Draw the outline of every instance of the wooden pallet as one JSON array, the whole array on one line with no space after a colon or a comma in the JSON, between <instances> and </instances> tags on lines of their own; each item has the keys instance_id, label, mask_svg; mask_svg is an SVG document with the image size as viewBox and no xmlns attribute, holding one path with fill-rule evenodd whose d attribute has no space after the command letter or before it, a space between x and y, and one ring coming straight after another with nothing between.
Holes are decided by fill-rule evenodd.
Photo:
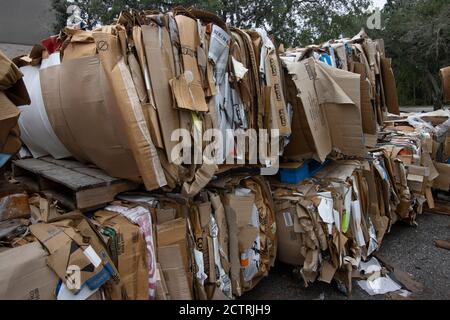
<instances>
[{"instance_id":1,"label":"wooden pallet","mask_svg":"<svg viewBox=\"0 0 450 320\"><path fill-rule=\"evenodd\" d=\"M44 157L39 159L25 159L13 161L13 177L20 182L27 191L34 192L40 192L60 202L70 210L78 209L84 211L97 209L114 200L114 197L119 193L132 190L137 188L139 184L109 176L101 170L96 168L92 168L73 160L56 160L51 157Z\"/></svg>"}]
</instances>

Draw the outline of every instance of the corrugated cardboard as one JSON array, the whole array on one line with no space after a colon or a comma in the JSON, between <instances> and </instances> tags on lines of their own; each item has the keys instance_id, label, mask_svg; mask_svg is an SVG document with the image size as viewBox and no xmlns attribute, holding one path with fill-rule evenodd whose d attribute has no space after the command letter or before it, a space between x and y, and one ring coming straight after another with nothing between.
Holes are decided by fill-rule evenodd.
<instances>
[{"instance_id":1,"label":"corrugated cardboard","mask_svg":"<svg viewBox=\"0 0 450 320\"><path fill-rule=\"evenodd\" d=\"M96 45L94 41L93 36L91 31L87 31L67 28L66 27L65 32L69 37L63 45L63 51L62 60L65 61L76 59L89 56L95 55L97 50Z\"/></svg>"},{"instance_id":2,"label":"corrugated cardboard","mask_svg":"<svg viewBox=\"0 0 450 320\"><path fill-rule=\"evenodd\" d=\"M47 261L48 266L52 268L61 280L66 281L67 271L67 267L73 265L78 266L81 272L80 277L81 285L87 285L92 291L98 288L111 278L117 281L120 279L119 275L104 246L99 236L84 216L75 213L70 216L66 215L54 220L56 222L50 223L38 223L30 227L31 232L47 249L50 255ZM74 294L79 290L73 289Z\"/></svg>"},{"instance_id":3,"label":"corrugated cardboard","mask_svg":"<svg viewBox=\"0 0 450 320\"><path fill-rule=\"evenodd\" d=\"M142 26L142 30L143 42L147 59L148 72L150 76L151 89L154 99L154 107L157 111L157 115L160 126L163 141L167 159L171 159L172 148L179 142L171 140L171 135L174 130L180 128L180 124L178 112L175 108L175 104L172 98L172 94L169 81L175 77L175 69L173 57L172 46L168 29L153 23L151 24Z\"/></svg>"},{"instance_id":4,"label":"corrugated cardboard","mask_svg":"<svg viewBox=\"0 0 450 320\"><path fill-rule=\"evenodd\" d=\"M185 87L179 91L174 91L177 101L177 102L183 102L177 106L179 107L195 111L208 111L208 107L206 103L204 91L203 90L202 81L197 61L197 49L200 43L197 21L189 17L182 15L177 15L175 18L178 28L181 45L181 51L184 70L184 74L177 78L176 82L180 82L183 78L189 80Z\"/></svg>"},{"instance_id":5,"label":"corrugated cardboard","mask_svg":"<svg viewBox=\"0 0 450 320\"><path fill-rule=\"evenodd\" d=\"M192 300L192 295L191 290L187 276L186 271L183 267L183 263L181 255L180 245L173 245L171 246L164 246L158 247L158 259L162 269L166 285L171 299L176 300Z\"/></svg>"},{"instance_id":6,"label":"corrugated cardboard","mask_svg":"<svg viewBox=\"0 0 450 320\"><path fill-rule=\"evenodd\" d=\"M260 230L249 224L251 220L252 209L255 203L255 199L253 194L249 194L248 196L237 196L233 194L226 194L224 200L224 205L226 212L229 231L229 255L231 266L231 277L233 293L238 296L242 295L245 286L241 272L241 253L248 249L256 238Z\"/></svg>"},{"instance_id":7,"label":"corrugated cardboard","mask_svg":"<svg viewBox=\"0 0 450 320\"><path fill-rule=\"evenodd\" d=\"M43 97L46 110L50 121L55 132L66 148L79 160L92 163L105 171L112 176L123 178L140 182L140 173L127 141L123 123L117 102L113 95L112 90L107 80L98 56L91 56L64 62L60 65L47 68L40 71Z\"/></svg>"},{"instance_id":8,"label":"corrugated cardboard","mask_svg":"<svg viewBox=\"0 0 450 320\"><path fill-rule=\"evenodd\" d=\"M391 63L392 59L386 58L381 58L381 70L386 102L387 107L389 112L395 114L399 115L400 111L398 101L396 84L394 75L391 67Z\"/></svg>"},{"instance_id":9,"label":"corrugated cardboard","mask_svg":"<svg viewBox=\"0 0 450 320\"><path fill-rule=\"evenodd\" d=\"M55 291L59 279L56 274L47 266L46 261L48 254L37 241L17 248L10 249L0 253L0 299L5 300L56 300Z\"/></svg>"},{"instance_id":10,"label":"corrugated cardboard","mask_svg":"<svg viewBox=\"0 0 450 320\"><path fill-rule=\"evenodd\" d=\"M287 101L293 106L293 115L291 127L292 131L289 144L285 147L283 156L292 161L299 161L312 158L315 149L313 139L302 102L302 101L297 95L297 89L291 75L285 74L285 81L287 89Z\"/></svg>"},{"instance_id":11,"label":"corrugated cardboard","mask_svg":"<svg viewBox=\"0 0 450 320\"><path fill-rule=\"evenodd\" d=\"M287 136L291 134L291 128L288 114L287 113L286 104L282 82L280 66L277 53L275 49L270 49L265 58L266 76L267 86L270 87L270 98L271 110L272 128L278 129L281 136Z\"/></svg>"},{"instance_id":12,"label":"corrugated cardboard","mask_svg":"<svg viewBox=\"0 0 450 320\"><path fill-rule=\"evenodd\" d=\"M362 120L363 132L366 134L373 135L377 134L377 127L375 110L374 110L370 96L370 83L368 79L367 80L367 75L365 70L365 66L361 63L354 63L354 72L361 75L361 108Z\"/></svg>"},{"instance_id":13,"label":"corrugated cardboard","mask_svg":"<svg viewBox=\"0 0 450 320\"><path fill-rule=\"evenodd\" d=\"M311 58L297 63L287 63L288 69L294 80L304 107L306 118L310 128L314 143L316 158L323 162L327 156L334 148L346 155L363 157L365 153L364 138L362 130L360 103L360 76L356 74L327 66Z\"/></svg>"},{"instance_id":14,"label":"corrugated cardboard","mask_svg":"<svg viewBox=\"0 0 450 320\"><path fill-rule=\"evenodd\" d=\"M0 91L0 152L5 152L9 151L7 145L8 140L11 139L11 132L17 125L18 120L20 111L8 98L5 93ZM16 151L21 148L20 147Z\"/></svg>"},{"instance_id":15,"label":"corrugated cardboard","mask_svg":"<svg viewBox=\"0 0 450 320\"><path fill-rule=\"evenodd\" d=\"M450 102L450 67L447 67L440 70L441 79L442 83L443 97L444 102L446 103Z\"/></svg>"},{"instance_id":16,"label":"corrugated cardboard","mask_svg":"<svg viewBox=\"0 0 450 320\"><path fill-rule=\"evenodd\" d=\"M183 263L187 272L189 269L189 263L188 248L186 236L186 219L181 218L161 223L156 224L157 241L157 246L160 247L168 246L177 244L181 246L180 247L182 258Z\"/></svg>"},{"instance_id":17,"label":"corrugated cardboard","mask_svg":"<svg viewBox=\"0 0 450 320\"><path fill-rule=\"evenodd\" d=\"M444 191L449 191L450 187L450 164L446 164L442 163L434 162L434 165L439 174L439 176L434 180L433 185L434 188L437 189Z\"/></svg>"},{"instance_id":18,"label":"corrugated cardboard","mask_svg":"<svg viewBox=\"0 0 450 320\"><path fill-rule=\"evenodd\" d=\"M294 227L294 222L297 218L295 206L283 209L277 208L276 218L277 230L277 257L278 261L295 266L301 266L304 262L304 258L301 253L302 240L300 234L295 232Z\"/></svg>"},{"instance_id":19,"label":"corrugated cardboard","mask_svg":"<svg viewBox=\"0 0 450 320\"><path fill-rule=\"evenodd\" d=\"M102 210L95 213L94 219L105 227L111 228L115 231L118 240L117 255L117 266L121 281L125 287L125 292L115 292L112 298L120 300L124 297L131 300L149 300L148 279L148 269L146 261L146 247L143 235L140 231L139 226L135 225L120 214Z\"/></svg>"},{"instance_id":20,"label":"corrugated cardboard","mask_svg":"<svg viewBox=\"0 0 450 320\"><path fill-rule=\"evenodd\" d=\"M17 106L30 103L30 98L22 78L23 75L17 66L0 51L0 153L14 154L19 151L21 145L19 128L17 124L20 112L16 107Z\"/></svg>"},{"instance_id":21,"label":"corrugated cardboard","mask_svg":"<svg viewBox=\"0 0 450 320\"><path fill-rule=\"evenodd\" d=\"M167 184L156 149L153 143L148 129L143 111L129 70L125 62L124 56L120 55L121 45L127 45L115 35L105 32L94 32L93 35L98 48L105 48L99 51L99 56L106 75L107 80L111 86L113 94L117 101L121 118L123 122L127 140L146 188L150 190L156 189ZM120 29L117 33L123 34Z\"/></svg>"}]
</instances>

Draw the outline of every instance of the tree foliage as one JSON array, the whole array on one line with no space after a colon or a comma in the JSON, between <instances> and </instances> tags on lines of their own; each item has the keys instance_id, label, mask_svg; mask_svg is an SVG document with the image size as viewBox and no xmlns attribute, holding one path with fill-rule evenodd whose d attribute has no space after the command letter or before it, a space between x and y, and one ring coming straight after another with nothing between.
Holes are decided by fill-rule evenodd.
<instances>
[{"instance_id":1,"label":"tree foliage","mask_svg":"<svg viewBox=\"0 0 450 320\"><path fill-rule=\"evenodd\" d=\"M382 31L373 33L378 37L384 38L388 55L393 58L393 64L397 80L400 103L404 105L413 104L432 104L437 108L441 107L442 96L439 78L439 69L446 66L450 65L450 2L446 0L389 0L382 13L385 25Z\"/></svg>"},{"instance_id":2,"label":"tree foliage","mask_svg":"<svg viewBox=\"0 0 450 320\"><path fill-rule=\"evenodd\" d=\"M164 12L180 5L186 7L194 6L215 13L234 26L245 28L256 27L262 27L274 35L277 40L287 45L306 45L338 36L344 31L358 32L361 27L360 21L351 18L362 16L371 2L370 0L72 0L71 3L79 6L83 13L82 17L87 23L89 28L99 23L107 24L112 22L124 8L133 8L138 10L147 9L158 9ZM65 26L67 17L66 9L68 5L67 0L52 0L53 7L57 15L57 23L54 27L56 33Z\"/></svg>"},{"instance_id":3,"label":"tree foliage","mask_svg":"<svg viewBox=\"0 0 450 320\"><path fill-rule=\"evenodd\" d=\"M287 46L304 46L342 37L352 37L364 26L370 13L368 10L371 0L70 0L51 0L57 19L55 33L64 28L68 16L66 12L68 4L77 4L81 9L83 18L90 28L100 23L107 24L113 22L123 8L146 9L157 9L163 12L180 5L186 7L194 6L215 13L232 25L244 28L262 27L274 35L277 41ZM417 104L435 104L436 108L440 106L441 96L438 73L439 69L450 64L450 4L449 0L389 0L382 12L382 30L367 30L372 38L384 38L388 56L393 57L393 65L397 80L400 105Z\"/></svg>"}]
</instances>

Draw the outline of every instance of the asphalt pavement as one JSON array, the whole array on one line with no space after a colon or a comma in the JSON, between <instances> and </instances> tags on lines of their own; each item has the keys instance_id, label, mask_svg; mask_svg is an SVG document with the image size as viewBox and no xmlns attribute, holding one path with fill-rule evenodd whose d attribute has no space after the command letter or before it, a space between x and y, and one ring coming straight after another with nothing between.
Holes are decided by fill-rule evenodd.
<instances>
[{"instance_id":1,"label":"asphalt pavement","mask_svg":"<svg viewBox=\"0 0 450 320\"><path fill-rule=\"evenodd\" d=\"M394 225L389 234L385 236L379 254L402 270L408 273L415 280L423 284L424 288L423 293L410 297L410 299L437 300L450 300L450 251L438 248L434 244L434 240L450 240L450 216L431 214L424 214L417 217L418 227L414 227L401 223ZM370 296L357 285L354 280L352 296L348 297L340 292L335 285L317 282L307 288L303 288L303 281L293 271L293 267L282 264L278 264L271 270L270 276L264 279L250 292L245 294L241 299L248 300L388 300L393 298L389 295Z\"/></svg>"}]
</instances>

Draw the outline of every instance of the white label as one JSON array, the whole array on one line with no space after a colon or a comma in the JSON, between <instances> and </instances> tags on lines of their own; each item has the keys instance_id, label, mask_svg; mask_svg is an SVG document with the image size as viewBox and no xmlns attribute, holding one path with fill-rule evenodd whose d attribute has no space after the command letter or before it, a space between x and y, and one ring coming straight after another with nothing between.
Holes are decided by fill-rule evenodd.
<instances>
[{"instance_id":1,"label":"white label","mask_svg":"<svg viewBox=\"0 0 450 320\"><path fill-rule=\"evenodd\" d=\"M92 247L93 246L89 246L86 250L83 251L84 254L96 268L100 265L102 261L101 259Z\"/></svg>"},{"instance_id":2,"label":"white label","mask_svg":"<svg viewBox=\"0 0 450 320\"><path fill-rule=\"evenodd\" d=\"M289 212L285 212L283 213L285 224L288 227L292 227L294 225L293 222L291 215Z\"/></svg>"}]
</instances>

